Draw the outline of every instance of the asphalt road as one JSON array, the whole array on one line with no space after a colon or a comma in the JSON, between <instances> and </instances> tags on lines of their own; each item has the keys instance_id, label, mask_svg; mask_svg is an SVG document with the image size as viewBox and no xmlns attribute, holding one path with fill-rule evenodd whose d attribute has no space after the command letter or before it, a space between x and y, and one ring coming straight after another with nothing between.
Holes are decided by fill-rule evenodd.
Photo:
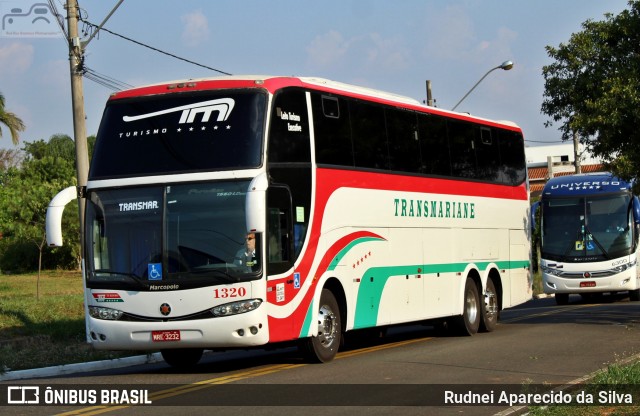
<instances>
[{"instance_id":1,"label":"asphalt road","mask_svg":"<svg viewBox=\"0 0 640 416\"><path fill-rule=\"evenodd\" d=\"M235 351L207 354L196 368L190 371L179 371L160 363L52 378L3 382L6 386L22 386L33 383L40 387L42 397L48 386L57 391L77 390L82 406L23 406L0 407L1 414L48 415L52 414L171 415L198 414L235 415L248 412L258 415L306 415L312 413L326 415L489 415L510 413L508 405L443 405L445 393L461 401L465 392L475 393L475 400L490 399L495 404L501 394L523 389L523 386L549 384L553 387L574 382L608 365L640 354L640 302L631 302L625 297L605 297L593 303L585 303L576 295L567 306L557 306L553 299L534 300L514 309L503 311L499 325L493 333L479 333L472 337L449 336L435 331L433 327L416 325L391 328L384 337L348 338L347 344L334 361L326 364L307 364L293 348L271 350ZM105 407L100 405L102 391L116 387L127 389L129 403L140 389L139 398L150 400L152 404ZM91 391L98 397L91 403Z\"/></svg>"}]
</instances>

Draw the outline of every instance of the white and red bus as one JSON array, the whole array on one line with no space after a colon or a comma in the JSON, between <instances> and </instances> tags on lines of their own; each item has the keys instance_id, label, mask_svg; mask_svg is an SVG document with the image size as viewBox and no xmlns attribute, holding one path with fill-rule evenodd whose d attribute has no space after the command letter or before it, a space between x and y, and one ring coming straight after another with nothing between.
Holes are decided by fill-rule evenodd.
<instances>
[{"instance_id":1,"label":"white and red bus","mask_svg":"<svg viewBox=\"0 0 640 416\"><path fill-rule=\"evenodd\" d=\"M287 341L301 341L312 359L323 362L333 359L346 331L441 318L467 334L495 329L500 310L528 301L531 296L529 203L523 136L514 123L497 122L425 106L410 98L315 78L265 77L225 77L160 84L114 93L108 101L98 133L86 190L84 277L88 342L98 349L159 350L170 365L196 364L205 349L243 348ZM59 220L64 204L77 196L73 187L53 199L48 213L47 232L50 245L62 245Z\"/></svg>"}]
</instances>

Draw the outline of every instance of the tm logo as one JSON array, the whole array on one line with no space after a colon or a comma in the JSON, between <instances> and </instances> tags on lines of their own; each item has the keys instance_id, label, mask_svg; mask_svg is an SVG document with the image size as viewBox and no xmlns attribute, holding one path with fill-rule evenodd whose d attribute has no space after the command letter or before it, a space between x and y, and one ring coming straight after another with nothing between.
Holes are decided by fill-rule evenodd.
<instances>
[{"instance_id":1,"label":"tm logo","mask_svg":"<svg viewBox=\"0 0 640 416\"><path fill-rule=\"evenodd\" d=\"M234 108L235 102L232 98L224 98L220 99L212 100L181 106L175 107L155 112L134 116L123 116L123 122L130 122L176 112L182 112L179 122L181 124L194 122L195 118L198 114L202 114L202 122L208 122L211 116L212 112L216 111L218 114L216 121L226 121Z\"/></svg>"}]
</instances>

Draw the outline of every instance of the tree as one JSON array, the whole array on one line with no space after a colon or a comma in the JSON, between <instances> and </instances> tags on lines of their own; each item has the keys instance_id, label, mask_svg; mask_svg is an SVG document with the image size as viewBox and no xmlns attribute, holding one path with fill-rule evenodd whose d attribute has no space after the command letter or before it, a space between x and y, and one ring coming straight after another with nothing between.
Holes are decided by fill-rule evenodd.
<instances>
[{"instance_id":1,"label":"tree","mask_svg":"<svg viewBox=\"0 0 640 416\"><path fill-rule=\"evenodd\" d=\"M73 140L67 136L53 136L49 143L40 140L33 143L25 143L25 157L19 168L13 167L7 170L2 177L3 185L0 189L0 231L3 235L2 243L3 253L0 259L2 267L17 270L34 269L35 254L40 271L47 254L54 254L45 244L45 223L46 209L50 201L57 192L75 183L74 156ZM55 259L48 262L50 267L69 267L73 264L77 265L80 256L78 236L79 227L76 209L65 210L64 239L70 243L56 250Z\"/></svg>"},{"instance_id":2,"label":"tree","mask_svg":"<svg viewBox=\"0 0 640 416\"><path fill-rule=\"evenodd\" d=\"M569 41L556 47L546 46L547 54L556 61L543 67L545 86L541 111L552 118L545 124L549 126L556 122L561 122L559 129L564 140L570 140L576 132L581 142L594 156L601 158L612 172L625 179L635 179L640 186L640 87L640 0L630 0L628 9L617 15L606 14L603 21L588 20L582 24L583 31L572 34Z\"/></svg>"},{"instance_id":3,"label":"tree","mask_svg":"<svg viewBox=\"0 0 640 416\"><path fill-rule=\"evenodd\" d=\"M19 132L24 131L25 126L21 119L13 113L5 110L5 100L4 96L0 92L0 124L4 124L8 128L11 135L12 141L14 145L18 144L19 140ZM0 137L2 137L2 129L0 129Z\"/></svg>"},{"instance_id":4,"label":"tree","mask_svg":"<svg viewBox=\"0 0 640 416\"><path fill-rule=\"evenodd\" d=\"M22 159L22 155L18 149L0 149L0 176L4 172L11 168L19 167Z\"/></svg>"}]
</instances>

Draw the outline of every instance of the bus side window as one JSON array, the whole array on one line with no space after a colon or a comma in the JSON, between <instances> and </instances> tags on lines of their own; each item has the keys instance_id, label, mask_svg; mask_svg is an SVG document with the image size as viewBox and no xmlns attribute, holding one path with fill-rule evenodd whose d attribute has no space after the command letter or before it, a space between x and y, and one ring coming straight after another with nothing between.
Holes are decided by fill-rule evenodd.
<instances>
[{"instance_id":1,"label":"bus side window","mask_svg":"<svg viewBox=\"0 0 640 416\"><path fill-rule=\"evenodd\" d=\"M291 196L289 191L286 187L278 186L270 186L267 193L267 243L268 274L276 274L283 273L292 268L293 238L291 200Z\"/></svg>"}]
</instances>

